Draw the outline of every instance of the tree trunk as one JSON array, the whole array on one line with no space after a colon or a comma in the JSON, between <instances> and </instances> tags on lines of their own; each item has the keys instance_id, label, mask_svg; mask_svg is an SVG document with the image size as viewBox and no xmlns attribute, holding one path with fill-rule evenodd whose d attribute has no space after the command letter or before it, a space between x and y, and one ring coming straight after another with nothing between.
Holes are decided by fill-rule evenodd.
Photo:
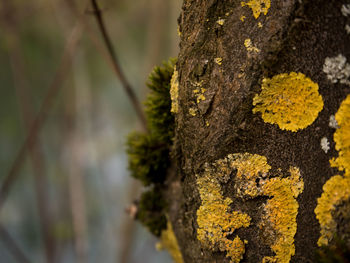
<instances>
[{"instance_id":1,"label":"tree trunk","mask_svg":"<svg viewBox=\"0 0 350 263\"><path fill-rule=\"evenodd\" d=\"M184 262L314 262L315 250L320 246L334 243L333 234L349 243L349 180L350 175L349 144L349 132L345 131L350 115L350 99L345 100L350 91L349 84L350 66L345 60L350 57L350 37L347 33L350 22L350 9L345 0L299 0L226 0L184 0L181 14L179 18L180 50L176 67L178 78L178 98L172 94L176 121L176 133L173 152L177 175L168 179L170 187L167 192L169 207L169 217L178 241ZM339 157L335 162L329 160Z\"/></svg>"}]
</instances>

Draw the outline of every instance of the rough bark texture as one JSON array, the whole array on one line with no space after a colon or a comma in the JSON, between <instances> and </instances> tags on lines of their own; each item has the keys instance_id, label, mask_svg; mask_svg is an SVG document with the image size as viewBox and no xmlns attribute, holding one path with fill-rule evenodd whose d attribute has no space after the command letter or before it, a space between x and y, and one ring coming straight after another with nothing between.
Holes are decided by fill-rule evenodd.
<instances>
[{"instance_id":1,"label":"rough bark texture","mask_svg":"<svg viewBox=\"0 0 350 263\"><path fill-rule=\"evenodd\" d=\"M350 90L349 86L331 83L322 69L326 57L333 57L342 54L350 59L350 38L344 29L348 18L342 15L340 10L345 1L333 0L304 1L282 0L273 0L266 15L262 14L255 20L249 7L241 5L241 0L184 0L179 22L181 35L180 52L177 64L179 76L179 110L176 116L176 135L173 153L177 164L177 176L169 179L172 183L168 193L170 206L169 216L178 240L185 262L230 262L225 253L204 248L197 238L197 211L201 204L201 200L196 181L196 174L202 174L204 163L211 163L232 153L250 153L266 156L272 172L278 173L277 169L281 167L282 173L286 173L291 165L299 167L305 184L303 193L297 198L299 205L297 220L297 231L295 237L295 253L290 262L313 262L314 254L320 234L320 227L314 212L324 184L330 177L336 174L336 170L329 165L329 159L337 155L332 138L334 131L328 125L330 115L335 113ZM260 92L262 79L289 72L301 72L319 85L319 93L323 96L324 106L316 120L307 128L294 132L282 130L276 125L265 123L259 113L252 114L252 102L254 95ZM232 209L247 213L253 219L250 227L236 230L234 234L248 241L242 262L261 262L263 257L274 255L269 246L264 241L263 234L256 224L261 220L259 208L268 199L263 197L245 201L233 196L233 182L229 181L221 186L225 197L230 197L233 201ZM320 147L321 137L327 137L330 141L330 151L326 154ZM257 47L261 52L249 51L244 44L246 39L250 39L253 47ZM201 98L192 90L205 87Z\"/></svg>"}]
</instances>

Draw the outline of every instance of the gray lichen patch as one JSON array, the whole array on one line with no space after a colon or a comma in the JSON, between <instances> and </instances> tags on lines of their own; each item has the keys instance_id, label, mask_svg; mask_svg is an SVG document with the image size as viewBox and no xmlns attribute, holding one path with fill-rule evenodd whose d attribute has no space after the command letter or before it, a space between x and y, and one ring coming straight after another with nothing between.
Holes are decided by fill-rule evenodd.
<instances>
[{"instance_id":1,"label":"gray lichen patch","mask_svg":"<svg viewBox=\"0 0 350 263\"><path fill-rule=\"evenodd\" d=\"M329 119L329 127L336 129L339 128L338 124L335 118L335 115L331 115Z\"/></svg>"},{"instance_id":2,"label":"gray lichen patch","mask_svg":"<svg viewBox=\"0 0 350 263\"><path fill-rule=\"evenodd\" d=\"M323 137L320 142L321 147L324 152L326 153L330 150L329 143L328 139L325 137Z\"/></svg>"},{"instance_id":3,"label":"gray lichen patch","mask_svg":"<svg viewBox=\"0 0 350 263\"><path fill-rule=\"evenodd\" d=\"M341 13L344 14L342 15L346 17L350 15L350 4L344 4L343 6L342 4L341 11Z\"/></svg>"},{"instance_id":4,"label":"gray lichen patch","mask_svg":"<svg viewBox=\"0 0 350 263\"><path fill-rule=\"evenodd\" d=\"M341 54L337 55L339 56L333 57L327 57L325 60L323 67L323 72L327 74L327 78L333 83L337 83L338 82L342 84L350 85L349 76L350 78L350 65L347 61L346 57Z\"/></svg>"}]
</instances>

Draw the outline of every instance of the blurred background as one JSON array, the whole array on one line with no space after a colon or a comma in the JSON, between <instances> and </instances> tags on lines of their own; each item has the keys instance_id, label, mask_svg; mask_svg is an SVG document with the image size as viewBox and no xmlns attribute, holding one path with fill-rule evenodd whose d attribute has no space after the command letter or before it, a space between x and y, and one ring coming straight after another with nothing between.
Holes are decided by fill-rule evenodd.
<instances>
[{"instance_id":1,"label":"blurred background","mask_svg":"<svg viewBox=\"0 0 350 263\"><path fill-rule=\"evenodd\" d=\"M144 262L172 262L166 251L158 252L155 248L156 240L139 223L133 222L124 210L133 200L137 199L142 189L138 182L129 177L125 147L126 136L130 131L142 129L134 109L106 57L105 47L92 10L90 0L75 1L71 0L12 0L0 2L0 191L0 262L107 262ZM99 4L109 33L124 73L134 89L140 101L144 101L147 91L145 83L152 68L170 57L176 57L178 52L177 18L180 12L181 0L99 0Z\"/></svg>"}]
</instances>

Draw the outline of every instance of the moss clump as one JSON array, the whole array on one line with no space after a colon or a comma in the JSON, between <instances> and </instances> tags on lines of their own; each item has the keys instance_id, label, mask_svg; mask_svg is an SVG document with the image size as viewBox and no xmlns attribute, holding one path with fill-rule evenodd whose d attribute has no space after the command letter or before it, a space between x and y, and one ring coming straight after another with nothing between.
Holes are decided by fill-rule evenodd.
<instances>
[{"instance_id":1,"label":"moss clump","mask_svg":"<svg viewBox=\"0 0 350 263\"><path fill-rule=\"evenodd\" d=\"M174 117L171 113L171 99L170 95L171 79L174 71L175 59L171 59L167 62L164 62L162 66L158 67L155 67L149 77L149 81L147 82L147 86L151 91L149 94L145 103L146 109L145 108L148 126L151 134L159 140L170 144L172 139L174 135Z\"/></svg>"},{"instance_id":2,"label":"moss clump","mask_svg":"<svg viewBox=\"0 0 350 263\"><path fill-rule=\"evenodd\" d=\"M161 183L164 181L167 167L169 162L169 150L168 145L161 142L151 135L137 132L133 132L128 137L127 144L128 146L127 151L129 158L129 168L131 172L131 176L139 180L146 186L147 186L153 183Z\"/></svg>"},{"instance_id":3,"label":"moss clump","mask_svg":"<svg viewBox=\"0 0 350 263\"><path fill-rule=\"evenodd\" d=\"M167 219L165 215L166 203L159 188L155 187L143 193L140 198L138 210L136 217L140 222L148 228L150 232L156 236L160 237L162 230L167 229Z\"/></svg>"},{"instance_id":4,"label":"moss clump","mask_svg":"<svg viewBox=\"0 0 350 263\"><path fill-rule=\"evenodd\" d=\"M159 237L162 231L167 228L166 207L166 203L161 191L166 175L167 169L170 164L170 148L172 144L172 139L174 135L174 117L171 113L171 101L170 92L171 80L174 70L175 59L171 59L167 62L164 62L162 66L154 68L150 75L147 85L150 90L150 92L145 103L145 109L148 129L148 133L134 132L129 135L127 141L127 152L129 160L129 169L133 177L139 180L146 186L152 185L150 190L144 192L140 198L138 210L136 217L139 221L147 227L151 233Z\"/></svg>"},{"instance_id":5,"label":"moss clump","mask_svg":"<svg viewBox=\"0 0 350 263\"><path fill-rule=\"evenodd\" d=\"M145 103L145 109L149 133L133 133L128 136L127 145L127 151L129 159L129 169L133 177L140 180L146 186L153 184L163 183L166 176L166 170L170 162L169 158L170 148L174 134L174 117L171 112L170 84L174 69L175 60L171 58L168 62L164 62L161 67L155 67L150 75L147 85L150 90L150 92Z\"/></svg>"}]
</instances>

